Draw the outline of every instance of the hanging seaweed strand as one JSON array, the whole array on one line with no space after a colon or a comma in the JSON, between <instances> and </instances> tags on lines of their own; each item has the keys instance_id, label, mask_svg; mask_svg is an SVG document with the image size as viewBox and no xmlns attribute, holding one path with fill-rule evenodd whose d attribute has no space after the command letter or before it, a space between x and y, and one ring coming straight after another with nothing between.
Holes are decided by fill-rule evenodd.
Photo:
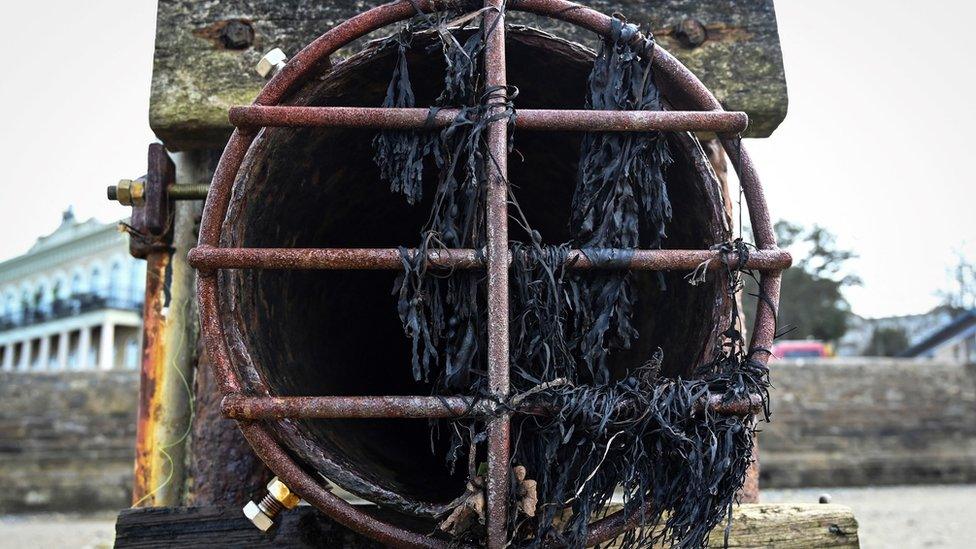
<instances>
[{"instance_id":1,"label":"hanging seaweed strand","mask_svg":"<svg viewBox=\"0 0 976 549\"><path fill-rule=\"evenodd\" d=\"M671 218L671 208L662 171L670 162L665 139L659 132L608 132L585 134L582 142L578 181L573 198L571 223L572 243L597 263L616 258L599 256L595 249L612 249L659 248L666 235L666 226ZM635 302L630 274L625 272L573 276L573 292L581 306L576 317L581 359L597 383L608 382L606 359L611 349L628 349L638 334L631 323ZM588 81L587 108L605 110L661 110L661 103L651 70L650 53L654 42L646 41L637 49L633 44L639 35L637 27L614 18L611 36L603 42Z\"/></svg>"},{"instance_id":2,"label":"hanging seaweed strand","mask_svg":"<svg viewBox=\"0 0 976 549\"><path fill-rule=\"evenodd\" d=\"M426 31L436 33L446 68L443 88L434 110L447 107L460 109L450 125L439 132L415 132L385 131L379 133L374 143L376 160L382 177L390 182L392 190L402 192L412 205L421 199L423 191L422 178L424 164L429 158L436 170L437 179L430 216L422 231L416 255L400 250L405 272L396 281L394 291L398 298L398 312L406 334L412 341L414 379L432 382L437 393L449 393L464 388L486 386L483 366L485 333L484 292L480 281L483 275L472 272L445 273L431 272L424 260L428 251L440 248L483 248L485 244L484 226L486 166L484 135L491 117L485 115L492 106L488 104L489 90L483 90L480 76L483 45L483 32L472 32L462 41L459 34L445 29L450 13L442 12L410 24L396 40L399 54L385 102L397 106L411 106L413 97L406 59L411 34ZM502 117L512 117L510 102Z\"/></svg>"}]
</instances>

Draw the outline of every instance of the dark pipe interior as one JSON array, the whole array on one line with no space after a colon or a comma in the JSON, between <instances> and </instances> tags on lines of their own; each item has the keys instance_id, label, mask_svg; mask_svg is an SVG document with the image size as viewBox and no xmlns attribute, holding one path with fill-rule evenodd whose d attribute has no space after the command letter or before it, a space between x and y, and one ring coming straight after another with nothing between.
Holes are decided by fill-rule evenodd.
<instances>
[{"instance_id":1,"label":"dark pipe interior","mask_svg":"<svg viewBox=\"0 0 976 549\"><path fill-rule=\"evenodd\" d=\"M234 271L221 274L224 319L233 361L257 393L264 388L276 395L429 395L432 388L411 378L410 343L404 336L391 294L395 273L379 271ZM430 202L412 207L382 183L372 159L374 130L268 129L251 147L225 223L224 245L259 247L388 247L416 245ZM429 514L429 503L444 503L462 493L464 465L452 476L444 465L446 435L432 444L429 424L422 420L320 420L275 423L278 439L304 463L354 492L413 514ZM615 372L643 363L657 346L664 348L668 375L687 375L710 347L723 301L715 283L693 288L682 280L684 273L665 274L666 290L661 291L654 273L641 273L640 279L640 340L633 350L616 356ZM567 225L579 154L579 134L517 132L509 173L519 201L532 223L551 244L568 240ZM509 34L508 81L520 89L517 108L581 108L593 53L532 31ZM718 187L696 140L685 134L669 138L675 162L667 174L674 212L667 248L706 248L724 238ZM389 52L368 50L338 65L330 74L298 91L292 104L380 106L393 67ZM418 105L429 105L440 91L441 59L418 48L409 61ZM514 229L512 238L524 238Z\"/></svg>"}]
</instances>

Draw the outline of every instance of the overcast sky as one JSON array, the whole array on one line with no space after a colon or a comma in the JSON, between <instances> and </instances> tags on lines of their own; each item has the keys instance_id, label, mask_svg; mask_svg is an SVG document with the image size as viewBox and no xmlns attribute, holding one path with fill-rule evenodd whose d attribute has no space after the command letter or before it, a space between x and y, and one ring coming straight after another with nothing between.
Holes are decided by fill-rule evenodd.
<instances>
[{"instance_id":1,"label":"overcast sky","mask_svg":"<svg viewBox=\"0 0 976 549\"><path fill-rule=\"evenodd\" d=\"M976 6L965 0L910 1L906 0L780 0L776 1L790 97L789 115L770 139L748 141L764 183L773 216L805 224L819 223L837 234L840 244L861 254L853 269L864 279L864 286L847 293L855 312L869 317L922 312L938 303L936 291L946 285L946 270L960 249L976 259L976 222L973 215L976 193L970 164L976 150L969 136L976 123L973 100L976 64L972 63L971 22L976 19ZM156 2L141 0L99 0L95 2L56 0L5 5L0 22L0 48L6 60L0 87L0 260L23 253L37 237L55 229L66 206L73 205L79 217L111 220L126 216L126 210L105 200L104 187L120 178L140 176L145 170L146 145L153 139L147 120Z\"/></svg>"}]
</instances>

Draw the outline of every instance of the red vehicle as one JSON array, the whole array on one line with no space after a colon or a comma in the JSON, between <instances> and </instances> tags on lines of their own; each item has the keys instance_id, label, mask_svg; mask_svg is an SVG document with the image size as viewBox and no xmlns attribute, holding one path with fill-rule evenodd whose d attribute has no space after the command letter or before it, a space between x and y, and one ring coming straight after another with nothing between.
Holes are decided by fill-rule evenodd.
<instances>
[{"instance_id":1,"label":"red vehicle","mask_svg":"<svg viewBox=\"0 0 976 549\"><path fill-rule=\"evenodd\" d=\"M772 349L772 357L785 359L808 358L817 358L830 357L832 353L829 345L820 341L810 340L788 340L775 343Z\"/></svg>"}]
</instances>

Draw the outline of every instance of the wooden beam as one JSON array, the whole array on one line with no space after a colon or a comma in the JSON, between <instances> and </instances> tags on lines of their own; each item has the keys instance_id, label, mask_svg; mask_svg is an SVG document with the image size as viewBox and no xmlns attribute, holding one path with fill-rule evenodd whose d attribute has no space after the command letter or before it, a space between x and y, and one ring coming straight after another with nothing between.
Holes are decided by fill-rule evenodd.
<instances>
[{"instance_id":1,"label":"wooden beam","mask_svg":"<svg viewBox=\"0 0 976 549\"><path fill-rule=\"evenodd\" d=\"M231 106L250 104L265 82L252 69L265 51L278 46L292 55L327 29L382 0L366 3L350 0L323 2L282 2L275 0L222 0L218 2L200 2L196 0L159 0L150 108L150 126L170 149L195 148L221 148L231 130L226 113ZM658 2L596 1L584 3L607 13L620 12L653 31L659 43L673 53L704 81L729 110L747 111L750 119L748 137L768 137L786 115L787 95L773 0L662 0ZM558 35L596 48L597 42L591 34L571 26L535 16L513 13L509 22L537 26ZM392 33L392 28L367 38L377 38ZM355 52L356 45L343 51Z\"/></svg>"},{"instance_id":2,"label":"wooden beam","mask_svg":"<svg viewBox=\"0 0 976 549\"><path fill-rule=\"evenodd\" d=\"M123 510L116 521L116 549L178 546L183 547L245 547L260 548L283 547L321 547L370 548L382 546L338 526L312 507L302 506L282 514L280 526L273 533L265 534L256 529L236 507L143 508ZM838 505L804 504L743 504L736 508L729 543L730 548L776 547L785 549L814 547L833 548L859 548L856 520L850 508ZM724 530L721 526L711 534L710 546L723 547Z\"/></svg>"}]
</instances>

